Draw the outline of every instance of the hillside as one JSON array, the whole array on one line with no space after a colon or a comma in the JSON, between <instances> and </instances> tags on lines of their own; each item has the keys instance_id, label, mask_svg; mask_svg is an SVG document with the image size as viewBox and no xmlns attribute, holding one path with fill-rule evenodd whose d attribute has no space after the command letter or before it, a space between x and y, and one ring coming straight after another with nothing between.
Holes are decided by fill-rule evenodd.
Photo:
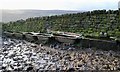
<instances>
[{"instance_id":1,"label":"hillside","mask_svg":"<svg viewBox=\"0 0 120 72\"><path fill-rule=\"evenodd\" d=\"M66 14L61 15L49 16L39 17L29 18L25 20L19 20L15 22L11 22L6 24L3 24L3 30L10 31L15 31L20 32L18 31L23 31L32 32L30 31L39 32L46 32L46 29L48 29L56 31L63 31L68 32L81 33L85 36L100 36L101 31L102 33L106 33L108 37L109 36L116 37L120 38L120 11L116 10L108 10L110 11L102 10L96 10L94 11L82 12L82 13Z\"/></svg>"}]
</instances>

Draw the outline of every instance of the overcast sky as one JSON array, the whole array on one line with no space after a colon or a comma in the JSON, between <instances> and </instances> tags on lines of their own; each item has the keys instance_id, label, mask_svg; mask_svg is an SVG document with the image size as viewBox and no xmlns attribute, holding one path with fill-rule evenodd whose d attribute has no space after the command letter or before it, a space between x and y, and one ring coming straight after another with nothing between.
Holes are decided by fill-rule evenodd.
<instances>
[{"instance_id":1,"label":"overcast sky","mask_svg":"<svg viewBox=\"0 0 120 72\"><path fill-rule=\"evenodd\" d=\"M103 9L108 9L106 10L111 9L117 9L118 7L118 1L120 1L120 0L0 0L0 9L31 9L46 10L84 10L88 11L88 10Z\"/></svg>"}]
</instances>

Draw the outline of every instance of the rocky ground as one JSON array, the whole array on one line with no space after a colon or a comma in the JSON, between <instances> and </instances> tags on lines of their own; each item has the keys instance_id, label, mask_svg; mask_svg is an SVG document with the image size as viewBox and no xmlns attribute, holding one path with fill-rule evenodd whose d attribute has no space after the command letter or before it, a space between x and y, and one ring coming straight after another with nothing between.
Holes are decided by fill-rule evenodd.
<instances>
[{"instance_id":1,"label":"rocky ground","mask_svg":"<svg viewBox=\"0 0 120 72\"><path fill-rule=\"evenodd\" d=\"M120 70L120 51L116 52L112 51L108 51L96 50L96 51L92 49L88 48L87 49L75 50L75 48L68 48L67 50L63 50L57 49L53 46L51 44L50 47L46 46L39 45L27 42L28 41L12 39L7 38L3 38L2 48L0 50L0 72L3 71L36 71L38 72L42 70L77 70ZM62 47L61 49L63 49Z\"/></svg>"}]
</instances>

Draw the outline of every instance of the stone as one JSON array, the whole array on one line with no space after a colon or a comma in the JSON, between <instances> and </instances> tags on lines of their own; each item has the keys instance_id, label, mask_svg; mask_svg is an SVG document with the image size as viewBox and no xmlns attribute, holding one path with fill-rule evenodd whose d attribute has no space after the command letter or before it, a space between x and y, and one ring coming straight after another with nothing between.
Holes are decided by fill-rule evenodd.
<instances>
[{"instance_id":1,"label":"stone","mask_svg":"<svg viewBox=\"0 0 120 72\"><path fill-rule=\"evenodd\" d=\"M69 56L65 56L64 59L69 60L72 58Z\"/></svg>"},{"instance_id":2,"label":"stone","mask_svg":"<svg viewBox=\"0 0 120 72\"><path fill-rule=\"evenodd\" d=\"M4 45L8 45L10 43L6 41L3 42Z\"/></svg>"},{"instance_id":3,"label":"stone","mask_svg":"<svg viewBox=\"0 0 120 72\"><path fill-rule=\"evenodd\" d=\"M70 72L68 71L72 72L70 71L75 71L75 69L74 68L70 68L66 71Z\"/></svg>"},{"instance_id":4,"label":"stone","mask_svg":"<svg viewBox=\"0 0 120 72\"><path fill-rule=\"evenodd\" d=\"M78 67L82 67L82 64L78 64Z\"/></svg>"},{"instance_id":5,"label":"stone","mask_svg":"<svg viewBox=\"0 0 120 72\"><path fill-rule=\"evenodd\" d=\"M34 44L31 44L31 48L32 47L36 48L38 46Z\"/></svg>"},{"instance_id":6,"label":"stone","mask_svg":"<svg viewBox=\"0 0 120 72\"><path fill-rule=\"evenodd\" d=\"M4 47L3 52L7 51L7 48L5 48Z\"/></svg>"},{"instance_id":7,"label":"stone","mask_svg":"<svg viewBox=\"0 0 120 72\"><path fill-rule=\"evenodd\" d=\"M48 54L50 54L49 50L47 53Z\"/></svg>"},{"instance_id":8,"label":"stone","mask_svg":"<svg viewBox=\"0 0 120 72\"><path fill-rule=\"evenodd\" d=\"M2 67L2 69L6 69L7 65L5 64L3 64Z\"/></svg>"},{"instance_id":9,"label":"stone","mask_svg":"<svg viewBox=\"0 0 120 72\"><path fill-rule=\"evenodd\" d=\"M90 47L89 51L88 49L84 49L72 51L68 49L64 50L59 50L62 49L62 44L57 43L53 46L57 46L57 45L61 48L57 49L49 48L46 46L39 47L39 53L38 51L37 53L38 49L36 49L36 44L21 40L12 39L8 39L4 40L3 38L3 41L5 41L9 43L10 44L5 45L3 42L3 46L2 50L7 49L4 52L0 51L0 62L1 68L0 70L7 70L9 64L10 66L9 70L19 71L26 70L31 71L35 69L40 71L41 70L66 70L66 69L70 71L71 70L98 70L119 70L119 64L120 64L119 60L120 60L118 56L120 55L119 50L118 52L108 51L103 51L99 50L93 51ZM70 45L67 47L72 49L72 45ZM34 45L31 45L32 44Z\"/></svg>"},{"instance_id":10,"label":"stone","mask_svg":"<svg viewBox=\"0 0 120 72\"><path fill-rule=\"evenodd\" d=\"M44 60L49 60L50 58L49 57L45 57Z\"/></svg>"},{"instance_id":11,"label":"stone","mask_svg":"<svg viewBox=\"0 0 120 72\"><path fill-rule=\"evenodd\" d=\"M119 68L118 66L117 71L120 71L120 67Z\"/></svg>"},{"instance_id":12,"label":"stone","mask_svg":"<svg viewBox=\"0 0 120 72\"><path fill-rule=\"evenodd\" d=\"M26 71L30 71L33 70L33 66L32 68L31 66L27 68Z\"/></svg>"}]
</instances>

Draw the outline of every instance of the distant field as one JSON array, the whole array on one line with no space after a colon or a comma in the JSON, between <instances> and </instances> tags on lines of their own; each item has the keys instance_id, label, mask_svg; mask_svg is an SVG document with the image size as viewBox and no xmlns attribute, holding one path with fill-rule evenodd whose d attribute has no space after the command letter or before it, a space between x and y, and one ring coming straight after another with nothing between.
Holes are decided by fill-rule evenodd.
<instances>
[{"instance_id":1,"label":"distant field","mask_svg":"<svg viewBox=\"0 0 120 72\"><path fill-rule=\"evenodd\" d=\"M2 17L2 23L3 22L16 21L22 19L24 20L31 17L37 17L47 16L58 15L65 14L69 13L67 14L73 13L77 13L82 11L76 11L62 10L2 10L2 16L1 15L0 17ZM1 10L0 9L0 11L1 11Z\"/></svg>"}]
</instances>

